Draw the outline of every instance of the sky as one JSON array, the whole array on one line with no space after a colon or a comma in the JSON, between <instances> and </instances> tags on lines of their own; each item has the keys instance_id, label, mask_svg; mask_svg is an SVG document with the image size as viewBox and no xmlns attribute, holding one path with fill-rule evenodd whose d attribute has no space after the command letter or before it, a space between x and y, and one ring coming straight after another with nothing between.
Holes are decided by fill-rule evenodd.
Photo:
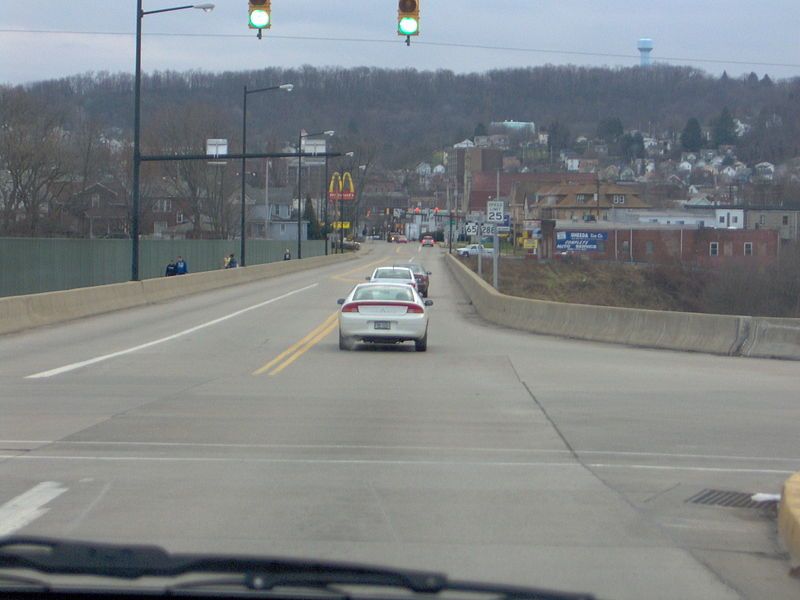
<instances>
[{"instance_id":1,"label":"sky","mask_svg":"<svg viewBox=\"0 0 800 600\"><path fill-rule=\"evenodd\" d=\"M605 66L633 66L638 64L637 39L648 36L654 40L653 61L692 65L712 73L736 76L753 71L777 79L800 76L800 47L796 32L800 17L800 0L768 0L758 3L741 0L421 0L421 32L408 48L396 34L397 0L272 0L273 27L259 41L247 26L247 0L217 0L214 12L190 10L144 17L143 70L172 70L235 71L277 66L376 66L388 68L449 69L458 72L558 64ZM0 0L0 83L16 84L95 71L133 72L136 0L66 0L62 1ZM145 11L183 4L184 0L144 0ZM104 32L95 36L80 32Z\"/></svg>"}]
</instances>

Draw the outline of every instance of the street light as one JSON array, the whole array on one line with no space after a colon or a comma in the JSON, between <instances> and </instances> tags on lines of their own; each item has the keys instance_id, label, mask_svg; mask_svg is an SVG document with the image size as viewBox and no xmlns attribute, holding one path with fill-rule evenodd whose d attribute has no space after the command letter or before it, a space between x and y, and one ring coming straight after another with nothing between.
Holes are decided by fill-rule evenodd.
<instances>
[{"instance_id":1,"label":"street light","mask_svg":"<svg viewBox=\"0 0 800 600\"><path fill-rule=\"evenodd\" d=\"M132 225L131 229L132 247L131 280L139 281L139 217L140 195L140 171L141 155L140 151L141 89L141 53L142 31L142 18L147 15L190 9L199 9L206 13L212 11L215 5L211 3L207 3L144 11L142 5L143 0L137 0L136 46L135 51L134 128L132 208Z\"/></svg>"},{"instance_id":2,"label":"street light","mask_svg":"<svg viewBox=\"0 0 800 600\"><path fill-rule=\"evenodd\" d=\"M312 133L305 133L301 130L299 135L297 148L298 164L298 176L297 180L298 196L297 229L298 240L297 241L297 259L302 258L302 234L302 182L302 139L306 137L313 137L323 135L331 137L336 132L329 130Z\"/></svg>"},{"instance_id":3,"label":"street light","mask_svg":"<svg viewBox=\"0 0 800 600\"><path fill-rule=\"evenodd\" d=\"M291 92L294 88L293 84L282 84L274 86L249 90L245 84L243 92L243 110L242 133L242 152L243 156L241 162L241 209L240 232L240 260L239 264L243 267L246 266L246 255L245 257L246 246L246 160L245 156L247 152L246 123L247 125L247 96L251 94L277 90ZM264 185L269 185L267 180Z\"/></svg>"}]
</instances>

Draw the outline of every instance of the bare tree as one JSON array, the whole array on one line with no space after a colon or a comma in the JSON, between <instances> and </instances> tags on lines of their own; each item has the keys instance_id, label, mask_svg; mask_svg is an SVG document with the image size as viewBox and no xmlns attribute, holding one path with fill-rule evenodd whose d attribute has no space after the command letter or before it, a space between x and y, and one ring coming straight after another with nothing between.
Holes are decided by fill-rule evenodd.
<instances>
[{"instance_id":1,"label":"bare tree","mask_svg":"<svg viewBox=\"0 0 800 600\"><path fill-rule=\"evenodd\" d=\"M196 237L202 237L204 228L208 226L215 237L228 238L233 227L234 209L228 200L236 189L235 166L229 162L225 165L210 165L204 161L182 161L165 163L161 167L162 176L172 190L187 204ZM182 109L168 108L158 113L148 129L149 133L146 138L147 145L160 154L204 154L207 138L229 138L228 132L233 130L227 114L218 106L196 104Z\"/></svg>"},{"instance_id":2,"label":"bare tree","mask_svg":"<svg viewBox=\"0 0 800 600\"><path fill-rule=\"evenodd\" d=\"M7 232L23 232L33 236L39 233L42 218L52 214L55 202L64 183L63 177L66 173L66 147L62 116L51 109L50 105L21 89L17 88L5 91L0 97L0 162L5 170L8 186L4 194L2 221L3 230ZM22 227L18 229L16 221L19 214L24 216Z\"/></svg>"}]
</instances>

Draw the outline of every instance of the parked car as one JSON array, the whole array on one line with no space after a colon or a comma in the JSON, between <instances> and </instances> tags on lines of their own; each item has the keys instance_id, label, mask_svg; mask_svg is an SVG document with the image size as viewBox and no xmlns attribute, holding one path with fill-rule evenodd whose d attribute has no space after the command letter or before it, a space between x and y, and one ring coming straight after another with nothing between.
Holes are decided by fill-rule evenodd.
<instances>
[{"instance_id":1,"label":"parked car","mask_svg":"<svg viewBox=\"0 0 800 600\"><path fill-rule=\"evenodd\" d=\"M396 236L395 237L395 242L400 243L404 243L402 244L408 243L408 238L404 235L398 235Z\"/></svg>"},{"instance_id":2,"label":"parked car","mask_svg":"<svg viewBox=\"0 0 800 600\"><path fill-rule=\"evenodd\" d=\"M341 306L338 317L339 329L339 350L350 350L357 341L372 343L401 343L407 341L414 341L416 351L427 351L428 315L426 308L434 303L430 300L423 300L413 287L399 283L369 283L356 286L346 298L337 301Z\"/></svg>"},{"instance_id":3,"label":"parked car","mask_svg":"<svg viewBox=\"0 0 800 600\"><path fill-rule=\"evenodd\" d=\"M371 282L391 283L406 284L412 286L415 290L417 287L417 282L412 270L406 265L399 267L382 267L376 268L371 276L366 279Z\"/></svg>"},{"instance_id":4,"label":"parked car","mask_svg":"<svg viewBox=\"0 0 800 600\"><path fill-rule=\"evenodd\" d=\"M491 256L493 254L493 250L489 248L485 248L482 244L471 244L470 245L457 249L457 254L461 257L472 256L476 256L479 254Z\"/></svg>"},{"instance_id":5,"label":"parked car","mask_svg":"<svg viewBox=\"0 0 800 600\"><path fill-rule=\"evenodd\" d=\"M429 288L429 277L431 273L425 269L423 265L416 263L405 263L401 265L395 265L395 267L409 268L412 272L416 280L418 293L424 298L428 298Z\"/></svg>"}]
</instances>

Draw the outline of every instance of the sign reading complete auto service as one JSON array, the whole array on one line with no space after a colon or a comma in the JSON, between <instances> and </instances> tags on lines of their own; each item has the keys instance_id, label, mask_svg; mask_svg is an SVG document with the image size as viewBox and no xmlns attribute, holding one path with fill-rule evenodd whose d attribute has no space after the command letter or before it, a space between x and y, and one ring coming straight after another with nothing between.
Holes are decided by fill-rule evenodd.
<instances>
[{"instance_id":1,"label":"sign reading complete auto service","mask_svg":"<svg viewBox=\"0 0 800 600\"><path fill-rule=\"evenodd\" d=\"M567 231L556 232L556 249L561 250L586 251L595 251L599 250L598 243L607 241L608 237L608 232L589 232Z\"/></svg>"}]
</instances>

